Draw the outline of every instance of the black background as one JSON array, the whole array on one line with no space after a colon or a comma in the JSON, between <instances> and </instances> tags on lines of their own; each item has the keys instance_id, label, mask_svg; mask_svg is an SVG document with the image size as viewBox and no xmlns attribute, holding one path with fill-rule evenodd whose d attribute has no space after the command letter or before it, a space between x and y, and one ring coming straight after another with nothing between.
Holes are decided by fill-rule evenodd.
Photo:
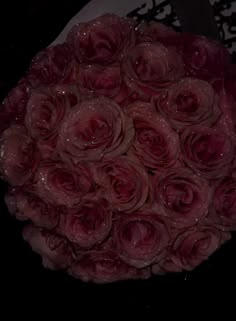
<instances>
[{"instance_id":1,"label":"black background","mask_svg":"<svg viewBox=\"0 0 236 321\"><path fill-rule=\"evenodd\" d=\"M2 181L0 185L1 237L1 253L0 290L4 296L6 302L11 303L13 312L15 303L21 301L25 303L24 308L30 298L37 303L37 312L47 302L52 305L56 300L55 310L60 310L60 305L64 305L64 300L73 297L76 302L76 308L80 311L86 309L91 312L99 310L106 312L110 309L117 311L141 311L147 314L160 307L160 298L168 303L172 295L178 297L178 292L180 288L192 287L196 284L206 285L223 283L231 286L236 285L236 237L226 244L207 261L191 273L184 273L153 278L145 281L133 281L123 282L107 285L101 285L85 284L60 272L52 272L45 269L41 266L40 259L21 238L21 225L9 216L3 202L3 197L6 186ZM72 16L77 13L87 1L76 1L66 0L63 4L55 1L37 0L35 1L8 1L3 7L1 3L0 20L0 100L4 97L10 89L24 73L28 66L31 59L38 51L47 46L52 42ZM219 292L218 296L223 298L224 292ZM33 299L37 296L39 301Z\"/></svg>"}]
</instances>

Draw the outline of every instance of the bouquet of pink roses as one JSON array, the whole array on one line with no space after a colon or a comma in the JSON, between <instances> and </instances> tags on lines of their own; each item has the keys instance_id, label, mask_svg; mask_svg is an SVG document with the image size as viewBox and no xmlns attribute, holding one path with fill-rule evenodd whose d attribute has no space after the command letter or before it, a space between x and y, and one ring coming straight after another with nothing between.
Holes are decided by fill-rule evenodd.
<instances>
[{"instance_id":1,"label":"bouquet of pink roses","mask_svg":"<svg viewBox=\"0 0 236 321\"><path fill-rule=\"evenodd\" d=\"M28 71L4 100L0 109L0 174L11 185L5 199L10 213L27 222L22 236L42 258L43 266L52 269L65 269L72 275L83 280L101 283L133 278L147 278L154 274L191 270L205 260L231 236L230 231L236 230L236 185L235 158L236 136L236 107L234 67L226 50L218 43L201 36L179 33L161 24L153 22L137 26L134 20L121 18L110 13L86 23L80 23L72 28L65 43L50 47L38 54L33 60Z\"/></svg>"}]
</instances>

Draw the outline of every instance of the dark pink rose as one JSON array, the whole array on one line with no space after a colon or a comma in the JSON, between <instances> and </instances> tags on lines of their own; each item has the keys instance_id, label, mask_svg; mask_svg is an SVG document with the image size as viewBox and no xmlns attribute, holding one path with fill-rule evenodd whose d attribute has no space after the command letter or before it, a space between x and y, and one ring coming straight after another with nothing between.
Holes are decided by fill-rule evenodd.
<instances>
[{"instance_id":1,"label":"dark pink rose","mask_svg":"<svg viewBox=\"0 0 236 321\"><path fill-rule=\"evenodd\" d=\"M213 202L215 211L218 219L221 226L225 229L235 230L236 228L236 179L234 178L225 178L217 187L215 191L214 196Z\"/></svg>"},{"instance_id":2,"label":"dark pink rose","mask_svg":"<svg viewBox=\"0 0 236 321\"><path fill-rule=\"evenodd\" d=\"M104 157L116 157L128 151L132 143L134 135L134 130L132 120L124 114L119 105L112 100L102 97L84 101L76 107L72 109L63 123L59 135L59 139L58 150L63 159L68 159L76 163L80 161L97 161Z\"/></svg>"},{"instance_id":3,"label":"dark pink rose","mask_svg":"<svg viewBox=\"0 0 236 321\"><path fill-rule=\"evenodd\" d=\"M218 127L220 127L222 131L226 133L231 139L235 144L236 140L236 101L234 101L232 96L226 92L225 88L223 87L219 93L219 100L221 111L223 112L221 116L218 121Z\"/></svg>"},{"instance_id":4,"label":"dark pink rose","mask_svg":"<svg viewBox=\"0 0 236 321\"><path fill-rule=\"evenodd\" d=\"M38 253L42 258L42 263L44 267L54 270L67 268L70 263L71 253L71 249L69 244L65 239L58 235L43 229L40 229L34 226L29 224L24 228L23 232L23 236L25 240L29 243L34 252Z\"/></svg>"},{"instance_id":5,"label":"dark pink rose","mask_svg":"<svg viewBox=\"0 0 236 321\"><path fill-rule=\"evenodd\" d=\"M5 110L5 109L3 104L0 104L0 136L4 131L4 130L8 128L8 126L9 128L12 121L12 114Z\"/></svg>"},{"instance_id":6,"label":"dark pink rose","mask_svg":"<svg viewBox=\"0 0 236 321\"><path fill-rule=\"evenodd\" d=\"M31 136L37 140L38 147L43 158L49 158L56 154L56 149L58 133L61 123L68 111L80 101L78 90L74 86L58 85L57 86L43 87L43 88L32 91L28 102L25 122L27 129Z\"/></svg>"},{"instance_id":7,"label":"dark pink rose","mask_svg":"<svg viewBox=\"0 0 236 321\"><path fill-rule=\"evenodd\" d=\"M1 116L0 122L2 126L6 129L8 127L13 123L22 124L24 120L26 108L29 96L30 90L30 85L26 79L22 78L18 83L16 87L12 89L4 100L1 107L1 111L2 111L5 117L3 119Z\"/></svg>"},{"instance_id":8,"label":"dark pink rose","mask_svg":"<svg viewBox=\"0 0 236 321\"><path fill-rule=\"evenodd\" d=\"M46 162L40 166L35 176L35 181L36 189L38 193L42 198L51 202L57 205L66 205L70 207L76 204L79 204L84 197L91 198L95 197L96 191L96 187L90 172L86 166L81 164L74 168L60 162Z\"/></svg>"},{"instance_id":9,"label":"dark pink rose","mask_svg":"<svg viewBox=\"0 0 236 321\"><path fill-rule=\"evenodd\" d=\"M70 103L66 95L54 88L45 87L38 90L32 91L31 95L29 99L27 107L27 111L25 120L26 126L31 136L36 139L45 139L54 134L57 130L66 113L70 106Z\"/></svg>"},{"instance_id":10,"label":"dark pink rose","mask_svg":"<svg viewBox=\"0 0 236 321\"><path fill-rule=\"evenodd\" d=\"M182 129L182 127L189 126L201 123L208 125L212 125L220 114L219 105L219 100L212 87L208 82L194 78L184 78L164 91L156 100L154 97L153 101L158 111L168 119L174 127Z\"/></svg>"},{"instance_id":11,"label":"dark pink rose","mask_svg":"<svg viewBox=\"0 0 236 321\"><path fill-rule=\"evenodd\" d=\"M30 180L37 166L39 156L34 143L31 138L27 135L24 127L18 126L12 126L5 130L0 138L0 172L5 179L12 185L22 185Z\"/></svg>"},{"instance_id":12,"label":"dark pink rose","mask_svg":"<svg viewBox=\"0 0 236 321\"><path fill-rule=\"evenodd\" d=\"M183 65L180 56L172 49L166 47L160 43L150 43L146 42L138 45L130 50L124 59L122 65L122 70L124 74L124 79L128 86L132 88L135 91L145 96L153 96L180 78L183 74Z\"/></svg>"},{"instance_id":13,"label":"dark pink rose","mask_svg":"<svg viewBox=\"0 0 236 321\"><path fill-rule=\"evenodd\" d=\"M165 45L168 46L178 45L180 40L181 33L179 33L175 31L171 28L161 23L153 21L149 22L145 22L140 24L137 30L137 41L138 43L147 42L160 42Z\"/></svg>"},{"instance_id":14,"label":"dark pink rose","mask_svg":"<svg viewBox=\"0 0 236 321\"><path fill-rule=\"evenodd\" d=\"M37 88L43 86L52 84L63 83L66 76L68 79L68 73L72 73L71 72L74 66L73 58L72 53L67 44L57 44L57 45L49 47L42 51L37 54L33 59L31 65L27 74L27 79L30 83L33 88Z\"/></svg>"},{"instance_id":15,"label":"dark pink rose","mask_svg":"<svg viewBox=\"0 0 236 321\"><path fill-rule=\"evenodd\" d=\"M44 227L50 229L54 228L57 224L59 220L59 209L52 206L45 201L41 199L32 191L29 189L13 188L5 195L5 201L7 205L8 209L11 214L15 215L17 219L22 220L30 220L36 225L40 227Z\"/></svg>"},{"instance_id":16,"label":"dark pink rose","mask_svg":"<svg viewBox=\"0 0 236 321\"><path fill-rule=\"evenodd\" d=\"M133 145L133 151L139 158L146 167L152 170L162 170L171 167L176 163L179 153L179 138L177 133L173 130L168 122L159 114L153 110L151 105L147 103L136 102L127 108L126 113L133 119L136 136Z\"/></svg>"},{"instance_id":17,"label":"dark pink rose","mask_svg":"<svg viewBox=\"0 0 236 321\"><path fill-rule=\"evenodd\" d=\"M156 175L152 181L152 195L154 203L157 208L159 214L169 218L168 223L176 227L185 227L194 225L201 219L207 216L208 212L208 208L212 197L212 193L207 181L194 174L192 171L186 168L175 168L160 176Z\"/></svg>"},{"instance_id":18,"label":"dark pink rose","mask_svg":"<svg viewBox=\"0 0 236 321\"><path fill-rule=\"evenodd\" d=\"M144 269L137 269L124 263L117 255L115 251L111 250L106 250L101 249L97 250L93 250L83 254L78 261L73 262L69 273L76 277L77 277L86 282L104 283L108 283L128 279L147 279L150 275L150 271L148 268Z\"/></svg>"},{"instance_id":19,"label":"dark pink rose","mask_svg":"<svg viewBox=\"0 0 236 321\"><path fill-rule=\"evenodd\" d=\"M152 268L152 273L155 275L163 275L169 272L173 273L182 272L182 267L176 265L173 261L171 256L170 255L166 255L161 261L156 264L152 265L151 270Z\"/></svg>"},{"instance_id":20,"label":"dark pink rose","mask_svg":"<svg viewBox=\"0 0 236 321\"><path fill-rule=\"evenodd\" d=\"M93 246L98 243L102 242L108 235L111 229L112 223L112 212L110 207L106 200L102 199L99 199L95 201L84 201L80 205L70 209L61 217L60 227L62 234L66 236L71 242L76 243L80 246L86 248Z\"/></svg>"},{"instance_id":21,"label":"dark pink rose","mask_svg":"<svg viewBox=\"0 0 236 321\"><path fill-rule=\"evenodd\" d=\"M196 173L203 175L203 177L212 179L216 179L227 175L232 161L234 157L235 149L230 139L227 134L222 131L221 128L216 127L212 128L201 126L195 126L185 130L181 136L181 142L184 161L187 165L191 167Z\"/></svg>"},{"instance_id":22,"label":"dark pink rose","mask_svg":"<svg viewBox=\"0 0 236 321\"><path fill-rule=\"evenodd\" d=\"M55 160L53 159L57 160L58 156L56 148L57 146L58 137L57 133L54 133L53 135L45 139L41 139L37 141L37 146L40 152L41 158L42 159L46 161Z\"/></svg>"},{"instance_id":23,"label":"dark pink rose","mask_svg":"<svg viewBox=\"0 0 236 321\"><path fill-rule=\"evenodd\" d=\"M134 21L129 19L121 18L113 14L106 14L86 23L79 23L73 27L68 36L68 43L72 48L77 58L80 62L101 64L106 65L121 59L129 47L133 46L135 41L134 25Z\"/></svg>"},{"instance_id":24,"label":"dark pink rose","mask_svg":"<svg viewBox=\"0 0 236 321\"><path fill-rule=\"evenodd\" d=\"M149 188L149 179L147 173L145 169L138 159L133 159L129 157L125 156L120 156L120 157L98 163L94 168L95 175L94 176L96 182L101 188L105 198L112 204L113 208L119 211L131 212L141 207L145 202L148 196Z\"/></svg>"},{"instance_id":25,"label":"dark pink rose","mask_svg":"<svg viewBox=\"0 0 236 321\"><path fill-rule=\"evenodd\" d=\"M186 69L188 75L196 76L205 79L209 79L213 78L217 76L222 76L229 65L231 60L229 52L223 47L223 45L213 40L211 40L203 36L199 36L187 34L182 34L183 50L183 57Z\"/></svg>"},{"instance_id":26,"label":"dark pink rose","mask_svg":"<svg viewBox=\"0 0 236 321\"><path fill-rule=\"evenodd\" d=\"M235 104L236 104L236 64L231 64L227 71L226 72L223 79L223 83L228 96L229 96L233 99ZM221 79L222 81L222 78Z\"/></svg>"},{"instance_id":27,"label":"dark pink rose","mask_svg":"<svg viewBox=\"0 0 236 321\"><path fill-rule=\"evenodd\" d=\"M156 214L151 214L140 211L125 216L116 223L114 230L114 237L120 257L129 265L139 268L143 268L161 259L169 241L169 237L168 232L164 223Z\"/></svg>"},{"instance_id":28,"label":"dark pink rose","mask_svg":"<svg viewBox=\"0 0 236 321\"><path fill-rule=\"evenodd\" d=\"M209 226L196 226L178 235L172 245L169 256L169 260L173 263L164 265L166 271L168 271L168 266L172 267L171 268L171 273L174 269L174 265L177 265L177 270L181 269L188 270L192 270L201 263L206 260L212 254L225 242L231 238L230 233L220 231L213 227Z\"/></svg>"},{"instance_id":29,"label":"dark pink rose","mask_svg":"<svg viewBox=\"0 0 236 321\"><path fill-rule=\"evenodd\" d=\"M79 71L78 84L80 89L82 93L87 94L93 94L105 96L109 97L114 98L118 95L121 90L122 84L121 74L119 65L106 66L88 65L81 66Z\"/></svg>"}]
</instances>

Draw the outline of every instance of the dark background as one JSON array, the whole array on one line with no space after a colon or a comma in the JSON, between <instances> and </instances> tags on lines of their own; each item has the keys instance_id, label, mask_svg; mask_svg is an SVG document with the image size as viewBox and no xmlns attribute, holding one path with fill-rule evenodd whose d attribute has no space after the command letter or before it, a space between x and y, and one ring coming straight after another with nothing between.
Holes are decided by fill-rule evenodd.
<instances>
[{"instance_id":1,"label":"dark background","mask_svg":"<svg viewBox=\"0 0 236 321\"><path fill-rule=\"evenodd\" d=\"M160 307L160 300L169 302L171 296L177 296L180 288L192 287L196 284L206 287L206 285L223 283L231 286L236 285L236 237L226 244L209 259L193 272L152 278L151 280L122 282L109 285L101 285L85 284L60 272L52 272L43 268L40 263L40 258L35 254L31 250L21 237L21 225L9 216L3 202L3 197L6 187L3 182L0 183L1 241L2 248L0 260L1 264L0 278L0 291L4 296L5 301L11 304L13 312L15 303L21 301L25 303L22 307L28 304L30 298L36 302L37 312L47 302L57 310L64 304L64 300L73 296L76 301L76 306L79 310L84 309L91 312L95 306L104 312L111 308L115 311L132 310L148 313ZM37 1L8 1L0 11L0 99L4 98L7 93L16 83L26 70L32 57L40 50L49 45L59 33L71 17L77 13L84 4L88 2L79 0L75 1L67 0L60 4L58 1L35 0ZM219 298L224 296L224 292L219 292ZM56 298L56 307L52 302ZM36 300L36 296L41 298Z\"/></svg>"}]
</instances>

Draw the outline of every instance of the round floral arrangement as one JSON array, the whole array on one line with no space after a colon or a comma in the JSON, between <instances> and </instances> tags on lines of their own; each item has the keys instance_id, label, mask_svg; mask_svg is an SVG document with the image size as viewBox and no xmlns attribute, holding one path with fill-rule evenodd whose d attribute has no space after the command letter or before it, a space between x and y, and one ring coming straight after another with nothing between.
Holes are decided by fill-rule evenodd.
<instances>
[{"instance_id":1,"label":"round floral arrangement","mask_svg":"<svg viewBox=\"0 0 236 321\"><path fill-rule=\"evenodd\" d=\"M235 169L236 117L234 69L228 51L218 43L201 36L179 33L157 22L137 24L134 20L106 14L91 21L75 25L70 32L65 43L50 47L37 54L24 77L5 99L0 109L0 174L10 185L5 200L10 213L20 220L26 221L22 235L36 253L41 254L43 266L52 269L64 269L70 274L83 280L102 283L135 278L148 278L152 275L193 269L205 260L231 236L230 232L236 230L236 175Z\"/></svg>"}]
</instances>

